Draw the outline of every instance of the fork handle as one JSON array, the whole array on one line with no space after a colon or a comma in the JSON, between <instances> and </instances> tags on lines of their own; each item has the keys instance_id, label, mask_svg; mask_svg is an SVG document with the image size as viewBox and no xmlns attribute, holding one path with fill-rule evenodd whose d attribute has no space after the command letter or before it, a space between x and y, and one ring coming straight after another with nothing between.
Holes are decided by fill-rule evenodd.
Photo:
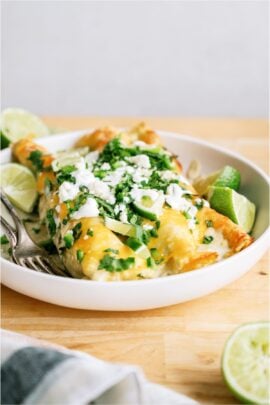
<instances>
[{"instance_id":1,"label":"fork handle","mask_svg":"<svg viewBox=\"0 0 270 405\"><path fill-rule=\"evenodd\" d=\"M1 215L0 218L1 225L4 227L9 239L12 246L13 247L15 247L17 242L17 238L16 235L14 231L8 222Z\"/></svg>"},{"instance_id":2,"label":"fork handle","mask_svg":"<svg viewBox=\"0 0 270 405\"><path fill-rule=\"evenodd\" d=\"M4 193L2 189L1 190L0 197L2 202L9 212L14 222L16 230L16 234L17 244L21 243L23 239L28 238L28 236L26 232L23 224L16 211Z\"/></svg>"}]
</instances>

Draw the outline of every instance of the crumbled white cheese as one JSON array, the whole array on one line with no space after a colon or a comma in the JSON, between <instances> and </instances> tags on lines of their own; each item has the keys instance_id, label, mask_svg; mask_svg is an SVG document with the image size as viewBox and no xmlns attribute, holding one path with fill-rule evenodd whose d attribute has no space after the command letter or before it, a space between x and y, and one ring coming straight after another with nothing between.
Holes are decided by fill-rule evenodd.
<instances>
[{"instance_id":1,"label":"crumbled white cheese","mask_svg":"<svg viewBox=\"0 0 270 405\"><path fill-rule=\"evenodd\" d=\"M132 163L141 168L147 169L151 168L151 164L148 156L143 154L139 155L138 155L127 158L127 160L131 163Z\"/></svg>"},{"instance_id":2,"label":"crumbled white cheese","mask_svg":"<svg viewBox=\"0 0 270 405\"><path fill-rule=\"evenodd\" d=\"M89 185L89 189L90 193L105 200L106 201L111 204L113 204L115 203L115 199L114 195L107 184L99 179L97 179L95 178Z\"/></svg>"},{"instance_id":3,"label":"crumbled white cheese","mask_svg":"<svg viewBox=\"0 0 270 405\"><path fill-rule=\"evenodd\" d=\"M143 181L148 181L152 173L152 170L142 168L138 168L134 173L132 178L135 183L141 183Z\"/></svg>"},{"instance_id":4,"label":"crumbled white cheese","mask_svg":"<svg viewBox=\"0 0 270 405\"><path fill-rule=\"evenodd\" d=\"M148 150L146 149L150 149L149 150L156 148L158 146L155 144L148 144L142 141L137 140L137 141L134 142L134 146L136 146L142 149Z\"/></svg>"},{"instance_id":5,"label":"crumbled white cheese","mask_svg":"<svg viewBox=\"0 0 270 405\"><path fill-rule=\"evenodd\" d=\"M79 219L85 217L98 217L99 215L99 211L98 206L96 200L90 197L89 197L84 205L82 205L79 209L79 210L72 214L72 218L75 219Z\"/></svg>"},{"instance_id":6,"label":"crumbled white cheese","mask_svg":"<svg viewBox=\"0 0 270 405\"><path fill-rule=\"evenodd\" d=\"M166 171L162 171L160 174L161 179L167 181L165 180L169 181L172 180L177 179L177 173L174 172L169 170L164 170Z\"/></svg>"},{"instance_id":7,"label":"crumbled white cheese","mask_svg":"<svg viewBox=\"0 0 270 405\"><path fill-rule=\"evenodd\" d=\"M96 161L97 161L99 156L99 152L98 151L94 151L89 153L85 156L85 161L88 163L89 167L90 169Z\"/></svg>"},{"instance_id":8,"label":"crumbled white cheese","mask_svg":"<svg viewBox=\"0 0 270 405\"><path fill-rule=\"evenodd\" d=\"M89 185L93 182L95 178L93 174L88 170L84 168L82 168L77 170L72 173L73 177L75 178L76 184L78 187L83 186L85 186L89 188Z\"/></svg>"},{"instance_id":9,"label":"crumbled white cheese","mask_svg":"<svg viewBox=\"0 0 270 405\"><path fill-rule=\"evenodd\" d=\"M165 197L167 203L174 209L178 210L185 211L193 205L186 198L182 198L184 194L187 194L187 190L185 190L178 185L174 183L173 183L168 186L167 191Z\"/></svg>"},{"instance_id":10,"label":"crumbled white cheese","mask_svg":"<svg viewBox=\"0 0 270 405\"><path fill-rule=\"evenodd\" d=\"M78 171L85 170L86 168L86 163L84 158L82 156L79 161L75 164L75 166Z\"/></svg>"},{"instance_id":11,"label":"crumbled white cheese","mask_svg":"<svg viewBox=\"0 0 270 405\"><path fill-rule=\"evenodd\" d=\"M126 208L125 204L121 203L115 206L114 211L116 215L119 214L120 214L119 217L120 221L124 223L128 223L127 209Z\"/></svg>"},{"instance_id":12,"label":"crumbled white cheese","mask_svg":"<svg viewBox=\"0 0 270 405\"><path fill-rule=\"evenodd\" d=\"M111 167L109 163L106 162L102 164L100 168L102 170L106 170L104 171L111 170Z\"/></svg>"},{"instance_id":13,"label":"crumbled white cheese","mask_svg":"<svg viewBox=\"0 0 270 405\"><path fill-rule=\"evenodd\" d=\"M115 170L107 174L106 177L103 178L103 182L107 183L108 185L113 187L120 183L126 172L133 173L133 171L134 169L130 167L124 168L126 167L120 167ZM127 169L131 169L132 170L127 170Z\"/></svg>"},{"instance_id":14,"label":"crumbled white cheese","mask_svg":"<svg viewBox=\"0 0 270 405\"><path fill-rule=\"evenodd\" d=\"M79 186L70 182L65 181L65 182L62 183L59 188L59 201L62 202L69 200L73 200L77 195L79 192Z\"/></svg>"}]
</instances>

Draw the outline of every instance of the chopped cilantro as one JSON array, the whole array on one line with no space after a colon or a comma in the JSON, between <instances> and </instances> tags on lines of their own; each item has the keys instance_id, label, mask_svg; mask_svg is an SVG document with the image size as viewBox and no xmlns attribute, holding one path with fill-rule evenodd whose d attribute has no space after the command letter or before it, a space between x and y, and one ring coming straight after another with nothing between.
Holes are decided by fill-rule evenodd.
<instances>
[{"instance_id":1,"label":"chopped cilantro","mask_svg":"<svg viewBox=\"0 0 270 405\"><path fill-rule=\"evenodd\" d=\"M74 242L74 238L72 233L67 233L64 237L63 239L65 244L65 246L68 250L69 249L73 246Z\"/></svg>"},{"instance_id":2,"label":"chopped cilantro","mask_svg":"<svg viewBox=\"0 0 270 405\"><path fill-rule=\"evenodd\" d=\"M179 181L176 179L172 179L168 180L162 179L159 172L155 170L153 172L148 180L149 181L143 181L140 185L144 188L149 188L159 190L161 190L166 193L167 189L170 184L179 184Z\"/></svg>"},{"instance_id":3,"label":"chopped cilantro","mask_svg":"<svg viewBox=\"0 0 270 405\"><path fill-rule=\"evenodd\" d=\"M153 258L152 257L148 257L146 260L146 264L148 268L149 267L151 268L155 266L155 262Z\"/></svg>"},{"instance_id":4,"label":"chopped cilantro","mask_svg":"<svg viewBox=\"0 0 270 405\"><path fill-rule=\"evenodd\" d=\"M109 253L110 252L115 254L119 254L119 250L110 248L108 248L103 251Z\"/></svg>"},{"instance_id":5,"label":"chopped cilantro","mask_svg":"<svg viewBox=\"0 0 270 405\"><path fill-rule=\"evenodd\" d=\"M213 221L211 220L206 220L205 223L208 228L211 227L213 227Z\"/></svg>"},{"instance_id":6,"label":"chopped cilantro","mask_svg":"<svg viewBox=\"0 0 270 405\"><path fill-rule=\"evenodd\" d=\"M205 244L209 244L214 240L213 236L204 236L202 243Z\"/></svg>"},{"instance_id":7,"label":"chopped cilantro","mask_svg":"<svg viewBox=\"0 0 270 405\"><path fill-rule=\"evenodd\" d=\"M46 217L47 224L49 232L49 234L53 237L56 233L56 224L54 218L54 211L53 209L49 209L47 212Z\"/></svg>"},{"instance_id":8,"label":"chopped cilantro","mask_svg":"<svg viewBox=\"0 0 270 405\"><path fill-rule=\"evenodd\" d=\"M0 244L3 245L10 243L9 242L9 241L6 235L5 234L1 236L0 239Z\"/></svg>"},{"instance_id":9,"label":"chopped cilantro","mask_svg":"<svg viewBox=\"0 0 270 405\"><path fill-rule=\"evenodd\" d=\"M100 261L98 269L105 269L106 271L113 272L118 272L129 269L130 267L134 265L135 261L135 257L129 257L125 259L121 258L117 259L107 254L100 260Z\"/></svg>"},{"instance_id":10,"label":"chopped cilantro","mask_svg":"<svg viewBox=\"0 0 270 405\"><path fill-rule=\"evenodd\" d=\"M77 249L77 255L76 253L77 259L80 263L81 263L83 259L85 254L84 253L80 248L78 251Z\"/></svg>"},{"instance_id":11,"label":"chopped cilantro","mask_svg":"<svg viewBox=\"0 0 270 405\"><path fill-rule=\"evenodd\" d=\"M93 235L94 237L94 231L92 229L88 229L87 231L87 235L92 237Z\"/></svg>"},{"instance_id":12,"label":"chopped cilantro","mask_svg":"<svg viewBox=\"0 0 270 405\"><path fill-rule=\"evenodd\" d=\"M202 199L198 200L200 201L195 202L195 204L196 208L200 210L200 208L201 210L204 204Z\"/></svg>"},{"instance_id":13,"label":"chopped cilantro","mask_svg":"<svg viewBox=\"0 0 270 405\"><path fill-rule=\"evenodd\" d=\"M158 233L156 229L154 228L150 230L149 229L149 233L151 237L156 237L154 238L158 237Z\"/></svg>"},{"instance_id":14,"label":"chopped cilantro","mask_svg":"<svg viewBox=\"0 0 270 405\"><path fill-rule=\"evenodd\" d=\"M35 234L38 234L40 232L40 228L36 227L33 227L32 230Z\"/></svg>"},{"instance_id":15,"label":"chopped cilantro","mask_svg":"<svg viewBox=\"0 0 270 405\"><path fill-rule=\"evenodd\" d=\"M36 150L32 151L27 159L31 161L33 166L36 171L42 171L43 169L43 162L42 158L43 154L40 150Z\"/></svg>"},{"instance_id":16,"label":"chopped cilantro","mask_svg":"<svg viewBox=\"0 0 270 405\"><path fill-rule=\"evenodd\" d=\"M185 218L188 219L192 219L192 216L188 213L190 212L185 211L183 212L182 212Z\"/></svg>"},{"instance_id":17,"label":"chopped cilantro","mask_svg":"<svg viewBox=\"0 0 270 405\"><path fill-rule=\"evenodd\" d=\"M81 227L82 229L82 223L80 222L76 224L73 229L72 228L74 240L76 240L80 238L82 232Z\"/></svg>"},{"instance_id":18,"label":"chopped cilantro","mask_svg":"<svg viewBox=\"0 0 270 405\"><path fill-rule=\"evenodd\" d=\"M151 248L150 251L151 255L155 262L155 264L159 264L164 260L161 256L159 252L156 248Z\"/></svg>"},{"instance_id":19,"label":"chopped cilantro","mask_svg":"<svg viewBox=\"0 0 270 405\"><path fill-rule=\"evenodd\" d=\"M100 169L94 171L94 176L98 178L103 179L105 176L106 178L107 172L107 171Z\"/></svg>"},{"instance_id":20,"label":"chopped cilantro","mask_svg":"<svg viewBox=\"0 0 270 405\"><path fill-rule=\"evenodd\" d=\"M108 216L112 218L115 218L114 210L111 204L108 203L102 199L98 197L95 197L95 198L97 202L99 207L99 211L101 216Z\"/></svg>"},{"instance_id":21,"label":"chopped cilantro","mask_svg":"<svg viewBox=\"0 0 270 405\"><path fill-rule=\"evenodd\" d=\"M75 179L72 175L71 173L76 170L76 167L73 165L68 165L66 166L65 166L58 171L57 176L57 181L59 185L66 181L75 184L76 180Z\"/></svg>"},{"instance_id":22,"label":"chopped cilantro","mask_svg":"<svg viewBox=\"0 0 270 405\"><path fill-rule=\"evenodd\" d=\"M130 247L131 249L135 251L139 249L143 244L138 238L133 237L129 237L126 241L126 245Z\"/></svg>"}]
</instances>

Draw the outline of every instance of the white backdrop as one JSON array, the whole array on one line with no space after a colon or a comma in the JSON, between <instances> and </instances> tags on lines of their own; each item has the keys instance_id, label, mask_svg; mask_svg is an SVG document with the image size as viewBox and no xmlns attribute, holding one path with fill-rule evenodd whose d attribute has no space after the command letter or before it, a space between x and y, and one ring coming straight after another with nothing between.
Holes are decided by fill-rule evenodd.
<instances>
[{"instance_id":1,"label":"white backdrop","mask_svg":"<svg viewBox=\"0 0 270 405\"><path fill-rule=\"evenodd\" d=\"M236 116L263 117L267 115L268 69L267 63L268 43L267 27L268 23L268 1L256 1L216 1L6 1L2 2L2 106L20 106L42 114L115 115Z\"/></svg>"}]
</instances>

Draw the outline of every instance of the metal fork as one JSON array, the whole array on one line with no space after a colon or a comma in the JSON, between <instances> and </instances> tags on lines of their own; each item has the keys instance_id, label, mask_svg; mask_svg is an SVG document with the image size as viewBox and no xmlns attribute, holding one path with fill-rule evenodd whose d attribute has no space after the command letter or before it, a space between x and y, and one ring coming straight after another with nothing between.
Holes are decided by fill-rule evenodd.
<instances>
[{"instance_id":1,"label":"metal fork","mask_svg":"<svg viewBox=\"0 0 270 405\"><path fill-rule=\"evenodd\" d=\"M21 220L17 214L14 208L2 191L1 192L1 200L2 202L9 212L15 224L15 229L1 216L0 220L3 227L5 228L10 241L12 258L15 263L24 267L40 272L68 277L68 275L63 267L60 263L60 259L54 255L49 255L47 251L35 245L28 235Z\"/></svg>"}]
</instances>

